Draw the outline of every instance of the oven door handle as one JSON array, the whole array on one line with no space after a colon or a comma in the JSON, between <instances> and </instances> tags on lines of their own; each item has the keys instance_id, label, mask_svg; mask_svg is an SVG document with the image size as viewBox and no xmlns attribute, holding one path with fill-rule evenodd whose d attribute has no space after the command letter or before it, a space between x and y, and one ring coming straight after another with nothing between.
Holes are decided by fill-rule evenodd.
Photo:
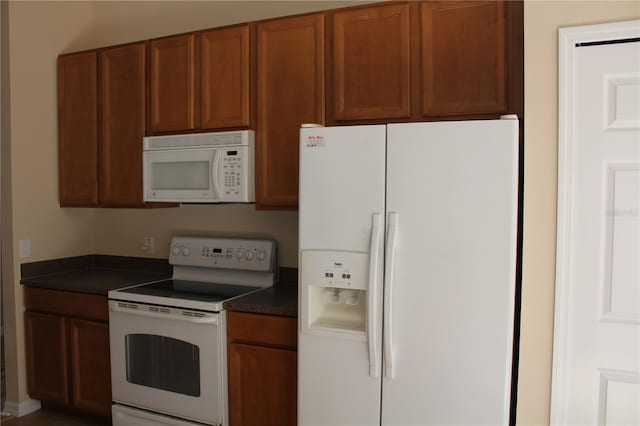
<instances>
[{"instance_id":1,"label":"oven door handle","mask_svg":"<svg viewBox=\"0 0 640 426\"><path fill-rule=\"evenodd\" d=\"M109 301L109 312L122 313L140 316L193 323L200 324L204 324L219 325L218 314L207 313L203 313L203 316L192 316L195 312L174 308L158 308L160 311L150 311L149 306L130 302L121 302L113 300ZM121 306L125 304L132 307Z\"/></svg>"}]
</instances>

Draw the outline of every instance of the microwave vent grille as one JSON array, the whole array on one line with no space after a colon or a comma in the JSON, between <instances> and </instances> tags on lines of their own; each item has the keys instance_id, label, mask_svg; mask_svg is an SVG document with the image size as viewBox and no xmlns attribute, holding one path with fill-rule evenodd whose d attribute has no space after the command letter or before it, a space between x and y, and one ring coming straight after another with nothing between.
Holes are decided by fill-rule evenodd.
<instances>
[{"instance_id":1,"label":"microwave vent grille","mask_svg":"<svg viewBox=\"0 0 640 426\"><path fill-rule=\"evenodd\" d=\"M246 132L226 132L182 135L177 135L150 137L144 137L144 150L172 149L205 147L227 146L236 146L249 144L243 137Z\"/></svg>"}]
</instances>

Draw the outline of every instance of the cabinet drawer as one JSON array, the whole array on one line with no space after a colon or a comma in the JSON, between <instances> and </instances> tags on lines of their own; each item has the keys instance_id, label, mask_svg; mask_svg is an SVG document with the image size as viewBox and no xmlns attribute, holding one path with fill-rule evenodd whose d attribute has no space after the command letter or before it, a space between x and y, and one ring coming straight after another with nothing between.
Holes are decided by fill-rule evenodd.
<instances>
[{"instance_id":1,"label":"cabinet drawer","mask_svg":"<svg viewBox=\"0 0 640 426\"><path fill-rule=\"evenodd\" d=\"M91 294L61 291L29 287L25 287L25 310L52 313L74 317L99 320L104 321L108 321L108 301L106 296Z\"/></svg>"},{"instance_id":2,"label":"cabinet drawer","mask_svg":"<svg viewBox=\"0 0 640 426\"><path fill-rule=\"evenodd\" d=\"M297 348L297 319L292 318L268 315L234 312L228 312L228 340L235 341L293 348Z\"/></svg>"}]
</instances>

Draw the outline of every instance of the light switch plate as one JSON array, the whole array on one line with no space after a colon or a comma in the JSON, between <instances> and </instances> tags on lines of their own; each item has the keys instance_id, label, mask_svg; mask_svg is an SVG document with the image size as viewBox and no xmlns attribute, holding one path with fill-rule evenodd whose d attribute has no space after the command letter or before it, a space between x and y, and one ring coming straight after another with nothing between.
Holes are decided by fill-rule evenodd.
<instances>
[{"instance_id":1,"label":"light switch plate","mask_svg":"<svg viewBox=\"0 0 640 426\"><path fill-rule=\"evenodd\" d=\"M25 259L23 258L27 258L31 257L31 240L27 239L23 240L19 240L19 257Z\"/></svg>"}]
</instances>

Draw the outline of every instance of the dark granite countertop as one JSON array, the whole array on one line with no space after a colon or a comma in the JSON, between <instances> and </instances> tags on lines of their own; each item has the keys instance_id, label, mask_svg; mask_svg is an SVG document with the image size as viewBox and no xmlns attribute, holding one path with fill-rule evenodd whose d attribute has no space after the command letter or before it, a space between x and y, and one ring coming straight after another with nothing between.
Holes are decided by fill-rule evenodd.
<instances>
[{"instance_id":1,"label":"dark granite countertop","mask_svg":"<svg viewBox=\"0 0 640 426\"><path fill-rule=\"evenodd\" d=\"M171 276L172 270L166 259L133 258L129 257L98 255L82 256L21 264L21 283L25 286L103 295L107 295L108 291L133 285L160 280Z\"/></svg>"},{"instance_id":2,"label":"dark granite countertop","mask_svg":"<svg viewBox=\"0 0 640 426\"><path fill-rule=\"evenodd\" d=\"M297 285L285 284L281 284L268 288L225 302L223 306L226 310L253 313L275 315L291 317L297 317L298 311L298 298Z\"/></svg>"},{"instance_id":3,"label":"dark granite countertop","mask_svg":"<svg viewBox=\"0 0 640 426\"><path fill-rule=\"evenodd\" d=\"M172 268L166 259L156 259L98 255L88 255L21 264L21 283L25 286L103 295L107 295L108 291L133 285L161 280L171 276ZM280 268L279 282L276 286L255 292L224 303L223 308L234 311L297 317L298 306L297 295L297 268Z\"/></svg>"}]
</instances>

